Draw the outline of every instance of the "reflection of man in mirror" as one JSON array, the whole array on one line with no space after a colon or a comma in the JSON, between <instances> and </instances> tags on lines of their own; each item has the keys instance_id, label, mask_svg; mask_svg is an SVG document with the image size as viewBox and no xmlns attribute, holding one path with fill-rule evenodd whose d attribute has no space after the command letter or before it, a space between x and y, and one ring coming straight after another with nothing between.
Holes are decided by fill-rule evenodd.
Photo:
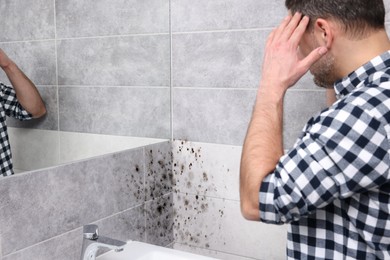
<instances>
[{"instance_id":1,"label":"reflection of man in mirror","mask_svg":"<svg viewBox=\"0 0 390 260\"><path fill-rule=\"evenodd\" d=\"M0 168L1 170L0 175L7 176L13 174L12 157L8 136L6 122L6 116L13 117L22 120L27 120L40 117L46 113L46 109L41 97L36 87L17 66L5 53L1 48L0 51L0 66L7 76L12 85L12 87L4 85L0 81Z\"/></svg>"}]
</instances>

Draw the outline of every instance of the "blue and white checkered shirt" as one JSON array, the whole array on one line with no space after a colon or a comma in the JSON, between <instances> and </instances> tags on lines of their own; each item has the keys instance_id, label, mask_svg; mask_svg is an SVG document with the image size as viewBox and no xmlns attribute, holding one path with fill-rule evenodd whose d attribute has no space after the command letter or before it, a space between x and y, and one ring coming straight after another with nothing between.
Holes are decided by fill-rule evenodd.
<instances>
[{"instance_id":1,"label":"blue and white checkered shirt","mask_svg":"<svg viewBox=\"0 0 390 260\"><path fill-rule=\"evenodd\" d=\"M16 118L20 120L27 120L32 118L32 115L27 112L20 104L17 99L16 94L13 88L0 83L0 177L5 176L12 175L13 173L12 155L7 130L6 120L6 116L12 117Z\"/></svg>"},{"instance_id":2,"label":"blue and white checkered shirt","mask_svg":"<svg viewBox=\"0 0 390 260\"><path fill-rule=\"evenodd\" d=\"M390 139L390 50L375 58L335 84L336 93L341 98L333 105L308 121L301 136L290 151L281 158L274 172L266 177L261 186L259 196L260 217L263 222L280 224L289 222L287 249L288 259L390 259Z\"/></svg>"}]
</instances>

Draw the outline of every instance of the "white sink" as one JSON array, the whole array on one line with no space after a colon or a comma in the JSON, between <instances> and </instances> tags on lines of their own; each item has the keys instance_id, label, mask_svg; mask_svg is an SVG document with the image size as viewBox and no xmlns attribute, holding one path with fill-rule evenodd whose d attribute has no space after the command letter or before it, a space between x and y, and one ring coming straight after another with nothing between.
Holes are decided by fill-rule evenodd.
<instances>
[{"instance_id":1,"label":"white sink","mask_svg":"<svg viewBox=\"0 0 390 260\"><path fill-rule=\"evenodd\" d=\"M133 241L128 241L127 244L122 252L117 252L111 251L96 258L99 260L215 260L215 258L207 257L185 252L176 250L153 245L145 243Z\"/></svg>"}]
</instances>

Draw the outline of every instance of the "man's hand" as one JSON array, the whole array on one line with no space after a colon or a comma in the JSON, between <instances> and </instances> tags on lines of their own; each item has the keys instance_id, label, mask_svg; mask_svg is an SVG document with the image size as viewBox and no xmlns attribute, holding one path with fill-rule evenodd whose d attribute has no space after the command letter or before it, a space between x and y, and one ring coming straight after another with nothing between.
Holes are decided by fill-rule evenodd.
<instances>
[{"instance_id":1,"label":"man's hand","mask_svg":"<svg viewBox=\"0 0 390 260\"><path fill-rule=\"evenodd\" d=\"M261 88L265 91L270 92L285 92L288 88L292 86L309 70L310 66L320 59L327 51L327 47L319 47L311 52L307 57L300 59L298 52L298 46L301 39L307 28L309 21L308 17L302 17L301 13L296 13L293 17L287 16L280 25L280 26L273 30L267 40L263 64Z\"/></svg>"},{"instance_id":2,"label":"man's hand","mask_svg":"<svg viewBox=\"0 0 390 260\"><path fill-rule=\"evenodd\" d=\"M240 190L241 210L244 217L250 220L260 220L259 215L259 192L262 181L269 174L274 171L276 165L283 153L282 131L283 121L283 100L286 90L293 85L309 70L310 66L323 56L328 50L324 47L320 47L314 50L306 57L301 59L298 53L298 46L305 31L309 21L308 17L303 17L297 12L293 17L289 16L285 18L281 25L272 32L267 41L262 73L262 80L258 92L256 103L243 147L240 171Z\"/></svg>"}]
</instances>

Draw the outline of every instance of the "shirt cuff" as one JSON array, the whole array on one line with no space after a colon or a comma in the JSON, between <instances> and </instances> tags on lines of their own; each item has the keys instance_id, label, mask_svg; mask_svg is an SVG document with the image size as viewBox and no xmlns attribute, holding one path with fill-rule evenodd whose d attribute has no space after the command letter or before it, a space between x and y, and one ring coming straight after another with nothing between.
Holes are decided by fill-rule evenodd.
<instances>
[{"instance_id":1,"label":"shirt cuff","mask_svg":"<svg viewBox=\"0 0 390 260\"><path fill-rule=\"evenodd\" d=\"M260 215L260 219L262 222L276 224L283 224L281 220L280 214L277 212L275 202L274 196L275 194L275 176L274 174L270 174L264 178L261 185L259 193L259 203Z\"/></svg>"}]
</instances>

